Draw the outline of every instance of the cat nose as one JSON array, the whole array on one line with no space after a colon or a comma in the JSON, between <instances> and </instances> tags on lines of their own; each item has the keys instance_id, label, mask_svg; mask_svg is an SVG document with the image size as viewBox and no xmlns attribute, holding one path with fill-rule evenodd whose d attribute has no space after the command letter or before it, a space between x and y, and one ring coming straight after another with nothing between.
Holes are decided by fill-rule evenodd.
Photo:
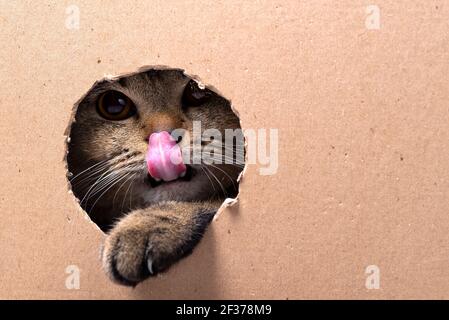
<instances>
[{"instance_id":1,"label":"cat nose","mask_svg":"<svg viewBox=\"0 0 449 320\"><path fill-rule=\"evenodd\" d=\"M152 133L157 132L166 131L170 133L181 126L181 120L175 116L165 113L156 113L151 115L145 126L146 130L144 139L147 139Z\"/></svg>"}]
</instances>

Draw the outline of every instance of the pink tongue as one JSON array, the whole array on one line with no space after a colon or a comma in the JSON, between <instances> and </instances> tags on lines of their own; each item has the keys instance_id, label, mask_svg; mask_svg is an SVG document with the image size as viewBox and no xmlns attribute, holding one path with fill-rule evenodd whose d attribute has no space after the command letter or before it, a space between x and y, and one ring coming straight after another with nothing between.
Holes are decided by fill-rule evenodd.
<instances>
[{"instance_id":1,"label":"pink tongue","mask_svg":"<svg viewBox=\"0 0 449 320\"><path fill-rule=\"evenodd\" d=\"M174 180L181 176L184 176L187 169L183 161L180 147L173 138L167 131L158 132L150 135L148 150L146 156L146 161L149 174L156 180L160 180L169 181Z\"/></svg>"}]
</instances>

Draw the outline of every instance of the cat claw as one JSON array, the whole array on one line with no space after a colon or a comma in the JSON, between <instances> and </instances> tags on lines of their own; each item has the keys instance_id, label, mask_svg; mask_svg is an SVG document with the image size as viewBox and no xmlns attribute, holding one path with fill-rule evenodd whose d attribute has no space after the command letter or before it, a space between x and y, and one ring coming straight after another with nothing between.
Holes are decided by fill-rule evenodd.
<instances>
[{"instance_id":1,"label":"cat claw","mask_svg":"<svg viewBox=\"0 0 449 320\"><path fill-rule=\"evenodd\" d=\"M147 260L147 267L151 275L152 273L153 275L153 263L151 259L149 257Z\"/></svg>"}]
</instances>

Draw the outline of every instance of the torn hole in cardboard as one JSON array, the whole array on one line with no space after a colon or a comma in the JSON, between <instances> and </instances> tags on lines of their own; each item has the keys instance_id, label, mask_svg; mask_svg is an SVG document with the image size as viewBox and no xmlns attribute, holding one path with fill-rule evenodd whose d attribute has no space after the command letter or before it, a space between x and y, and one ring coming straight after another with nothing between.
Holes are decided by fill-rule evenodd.
<instances>
[{"instance_id":1,"label":"torn hole in cardboard","mask_svg":"<svg viewBox=\"0 0 449 320\"><path fill-rule=\"evenodd\" d=\"M186 172L169 181L148 175L147 149L149 149L148 137L155 132L167 131L173 133L173 129L181 128L190 133L194 130L194 120L201 121L201 129L218 129L218 131L226 129L241 130L241 122L237 111L231 103L212 86L204 84L197 76L188 75L181 69L175 69L164 66L141 67L138 71L119 75L108 75L96 82L89 90L74 106L70 123L66 131L66 161L69 192L74 195L78 204L88 216L102 231L107 232L123 216L134 210L163 201L201 201L219 195L223 202L215 218L227 207L235 205L238 201L239 185L246 168L246 139L242 133L239 141L233 138L232 157L239 153L243 153L243 157L233 165L226 162L229 155L226 144L222 150L223 164L194 164L186 166ZM190 84L195 86L188 94L186 101L186 89ZM191 141L183 133L181 141L177 141L179 146L184 140ZM211 145L217 139L214 137L206 141ZM209 150L213 157L220 153ZM195 161L195 154L189 161ZM190 146L188 153L194 152ZM187 154L182 147L182 155ZM205 98L203 92L209 96Z\"/></svg>"}]
</instances>

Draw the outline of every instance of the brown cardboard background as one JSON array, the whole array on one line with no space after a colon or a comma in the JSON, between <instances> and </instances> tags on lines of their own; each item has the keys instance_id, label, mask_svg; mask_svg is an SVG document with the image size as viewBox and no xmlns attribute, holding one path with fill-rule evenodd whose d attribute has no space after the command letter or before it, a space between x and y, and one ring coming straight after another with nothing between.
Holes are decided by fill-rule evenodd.
<instances>
[{"instance_id":1,"label":"brown cardboard background","mask_svg":"<svg viewBox=\"0 0 449 320\"><path fill-rule=\"evenodd\" d=\"M0 143L2 151L0 197L0 298L426 298L449 298L448 146L449 1L234 1L76 1L31 1L1 1L0 6L0 80ZM243 180L238 208L226 209L209 229L204 240L192 255L161 276L132 289L111 284L100 269L99 248L103 235L87 221L67 190L63 159L65 147L63 135L69 120L72 106L103 74L117 74L136 70L143 65L158 64L179 67L213 85L234 102L245 128L279 128L279 170L275 176L259 176L256 166L249 166ZM374 3L381 8L381 30L366 30L365 25L365 7ZM381 273L380 290L365 289L365 267L373 264L379 266ZM65 268L72 263L81 268L81 290L67 290ZM79 31L65 28L66 6L79 5L81 22Z\"/></svg>"}]
</instances>

